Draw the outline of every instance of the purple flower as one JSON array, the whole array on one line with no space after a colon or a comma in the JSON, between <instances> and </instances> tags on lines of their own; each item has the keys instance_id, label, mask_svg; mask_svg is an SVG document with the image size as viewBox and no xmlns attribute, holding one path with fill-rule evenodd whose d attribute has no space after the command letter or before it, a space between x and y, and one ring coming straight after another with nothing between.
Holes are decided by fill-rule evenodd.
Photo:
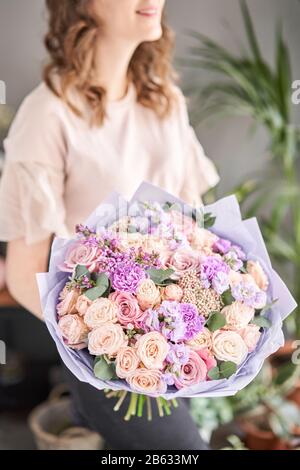
<instances>
[{"instance_id":1,"label":"purple flower","mask_svg":"<svg viewBox=\"0 0 300 470\"><path fill-rule=\"evenodd\" d=\"M205 319L202 315L199 315L198 310L195 305L188 303L181 303L180 306L182 316L184 321L186 325L186 329L185 340L189 340L195 337L197 334L203 330Z\"/></svg>"},{"instance_id":2,"label":"purple flower","mask_svg":"<svg viewBox=\"0 0 300 470\"><path fill-rule=\"evenodd\" d=\"M215 289L216 289L218 293L224 292L226 284L228 287L228 280L229 266L225 262L220 259L216 257L211 256L206 258L206 259L201 265L200 278L205 288L209 288L212 284Z\"/></svg>"},{"instance_id":3,"label":"purple flower","mask_svg":"<svg viewBox=\"0 0 300 470\"><path fill-rule=\"evenodd\" d=\"M179 343L177 344L170 344L170 349L168 354L166 358L167 362L168 362L177 369L180 369L181 365L185 365L188 362L190 349L183 343Z\"/></svg>"},{"instance_id":4,"label":"purple flower","mask_svg":"<svg viewBox=\"0 0 300 470\"><path fill-rule=\"evenodd\" d=\"M232 245L231 247L231 251L235 252L237 256L240 260L245 261L246 259L246 255L240 246L236 245Z\"/></svg>"},{"instance_id":5,"label":"purple flower","mask_svg":"<svg viewBox=\"0 0 300 470\"><path fill-rule=\"evenodd\" d=\"M181 341L185 338L187 328L182 315L180 305L177 301L163 301L158 310L159 319L161 320L161 332L166 339L174 342L175 343Z\"/></svg>"},{"instance_id":6,"label":"purple flower","mask_svg":"<svg viewBox=\"0 0 300 470\"><path fill-rule=\"evenodd\" d=\"M145 312L145 316L144 316L142 321L140 322L139 323L139 327L146 332L155 331L159 331L160 333L161 328L157 310L149 309L148 308Z\"/></svg>"},{"instance_id":7,"label":"purple flower","mask_svg":"<svg viewBox=\"0 0 300 470\"><path fill-rule=\"evenodd\" d=\"M239 271L243 266L243 262L242 260L238 258L237 252L235 250L231 250L224 256L224 260L232 270L237 271Z\"/></svg>"},{"instance_id":8,"label":"purple flower","mask_svg":"<svg viewBox=\"0 0 300 470\"><path fill-rule=\"evenodd\" d=\"M117 264L115 268L111 277L112 286L115 290L128 292L135 293L137 288L140 281L146 278L146 275L143 269L137 264L129 261L125 261Z\"/></svg>"},{"instance_id":9,"label":"purple flower","mask_svg":"<svg viewBox=\"0 0 300 470\"><path fill-rule=\"evenodd\" d=\"M265 305L267 300L266 293L257 289L257 288L254 284L245 282L240 282L242 283L237 284L232 287L232 296L237 300L243 302L249 306L257 309L261 308Z\"/></svg>"},{"instance_id":10,"label":"purple flower","mask_svg":"<svg viewBox=\"0 0 300 470\"><path fill-rule=\"evenodd\" d=\"M220 238L214 243L213 248L214 251L222 254L226 254L229 250L231 246L231 242L229 240Z\"/></svg>"}]
</instances>

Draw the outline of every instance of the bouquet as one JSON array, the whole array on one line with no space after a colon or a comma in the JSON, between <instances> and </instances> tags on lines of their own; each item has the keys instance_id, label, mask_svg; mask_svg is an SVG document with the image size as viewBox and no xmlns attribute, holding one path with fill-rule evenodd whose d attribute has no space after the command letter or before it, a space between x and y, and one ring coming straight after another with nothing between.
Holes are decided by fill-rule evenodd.
<instances>
[{"instance_id":1,"label":"bouquet","mask_svg":"<svg viewBox=\"0 0 300 470\"><path fill-rule=\"evenodd\" d=\"M56 343L63 361L78 379L89 383L117 399L115 409L119 410L128 392L132 394L125 420L134 415L142 416L144 405L151 420L151 397L155 397L160 415L170 414L172 405L177 406L176 397L208 397L232 395L252 381L259 371L265 359L283 344L282 321L295 307L295 302L284 284L272 268L256 219L242 221L238 205L234 196L227 197L210 206L195 209L156 187L143 182L129 204L116 193L98 207L85 223L76 226L76 238L69 240L56 238L52 244L49 272L37 274L42 305L47 326Z\"/></svg>"}]
</instances>

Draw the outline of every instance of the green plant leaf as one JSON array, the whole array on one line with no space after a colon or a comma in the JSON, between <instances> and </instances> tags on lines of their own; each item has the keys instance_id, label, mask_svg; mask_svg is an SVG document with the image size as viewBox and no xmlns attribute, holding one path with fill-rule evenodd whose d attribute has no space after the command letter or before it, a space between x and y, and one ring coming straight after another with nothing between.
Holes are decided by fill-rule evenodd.
<instances>
[{"instance_id":1,"label":"green plant leaf","mask_svg":"<svg viewBox=\"0 0 300 470\"><path fill-rule=\"evenodd\" d=\"M216 218L210 213L206 213L204 216L204 228L208 229L209 228L210 228L215 224Z\"/></svg>"},{"instance_id":2,"label":"green plant leaf","mask_svg":"<svg viewBox=\"0 0 300 470\"><path fill-rule=\"evenodd\" d=\"M225 306L230 305L235 301L234 297L232 296L231 289L227 289L221 296L222 302L223 302Z\"/></svg>"},{"instance_id":3,"label":"green plant leaf","mask_svg":"<svg viewBox=\"0 0 300 470\"><path fill-rule=\"evenodd\" d=\"M220 371L220 374L222 378L227 378L227 379L235 373L236 373L237 367L238 366L234 363L230 361L225 361L227 362L221 362L219 367Z\"/></svg>"},{"instance_id":4,"label":"green plant leaf","mask_svg":"<svg viewBox=\"0 0 300 470\"><path fill-rule=\"evenodd\" d=\"M207 374L210 379L212 380L216 380L220 379L220 371L218 366L214 366L216 367L211 368L208 372Z\"/></svg>"},{"instance_id":5,"label":"green plant leaf","mask_svg":"<svg viewBox=\"0 0 300 470\"><path fill-rule=\"evenodd\" d=\"M249 44L252 52L253 56L257 62L261 62L262 58L260 50L257 39L255 33L254 28L247 4L245 0L240 0L240 4L242 12L245 27Z\"/></svg>"},{"instance_id":6,"label":"green plant leaf","mask_svg":"<svg viewBox=\"0 0 300 470\"><path fill-rule=\"evenodd\" d=\"M173 269L165 269L167 270L161 269L154 269L150 268L152 269L147 270L148 275L149 275L151 280L157 285L161 286L166 285L169 283L173 282L175 282L170 280L170 276L175 272Z\"/></svg>"},{"instance_id":7,"label":"green plant leaf","mask_svg":"<svg viewBox=\"0 0 300 470\"><path fill-rule=\"evenodd\" d=\"M74 276L76 280L79 280L81 277L86 276L90 276L90 272L89 271L86 267L87 266L81 265L77 265L75 269L75 276Z\"/></svg>"},{"instance_id":8,"label":"green plant leaf","mask_svg":"<svg viewBox=\"0 0 300 470\"><path fill-rule=\"evenodd\" d=\"M86 291L85 294L86 297L93 301L97 299L105 294L109 288L110 283L108 278L105 273L101 273L97 279L96 282L96 286Z\"/></svg>"},{"instance_id":9,"label":"green plant leaf","mask_svg":"<svg viewBox=\"0 0 300 470\"><path fill-rule=\"evenodd\" d=\"M270 328L272 325L271 321L265 317L261 316L257 316L252 319L251 323L257 326L265 328Z\"/></svg>"},{"instance_id":10,"label":"green plant leaf","mask_svg":"<svg viewBox=\"0 0 300 470\"><path fill-rule=\"evenodd\" d=\"M115 367L114 363L112 362L107 362L107 361L104 356L99 356L95 358L94 367L94 373L96 377L102 380L111 380L115 378L116 378Z\"/></svg>"},{"instance_id":11,"label":"green plant leaf","mask_svg":"<svg viewBox=\"0 0 300 470\"><path fill-rule=\"evenodd\" d=\"M208 320L207 321L205 326L212 332L216 331L216 330L220 329L226 325L226 320L224 315L219 312L212 312Z\"/></svg>"}]
</instances>

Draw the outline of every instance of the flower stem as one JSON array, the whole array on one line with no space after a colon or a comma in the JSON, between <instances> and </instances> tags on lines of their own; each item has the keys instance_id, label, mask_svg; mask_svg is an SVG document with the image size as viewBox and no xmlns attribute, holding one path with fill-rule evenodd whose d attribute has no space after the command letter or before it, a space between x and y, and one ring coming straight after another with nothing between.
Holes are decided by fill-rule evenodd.
<instances>
[{"instance_id":1,"label":"flower stem","mask_svg":"<svg viewBox=\"0 0 300 470\"><path fill-rule=\"evenodd\" d=\"M119 395L119 399L113 409L115 410L113 411L119 411L127 395L127 391L123 390L125 391L121 391Z\"/></svg>"},{"instance_id":2,"label":"flower stem","mask_svg":"<svg viewBox=\"0 0 300 470\"><path fill-rule=\"evenodd\" d=\"M147 409L147 415L148 421L152 421L152 410L151 401L149 396L146 397Z\"/></svg>"},{"instance_id":3,"label":"flower stem","mask_svg":"<svg viewBox=\"0 0 300 470\"><path fill-rule=\"evenodd\" d=\"M162 399L160 397L156 398L156 399L159 415L161 417L165 416L164 415L162 403Z\"/></svg>"},{"instance_id":4,"label":"flower stem","mask_svg":"<svg viewBox=\"0 0 300 470\"><path fill-rule=\"evenodd\" d=\"M178 403L176 399L172 399L171 401L173 406L175 407L173 408L178 408L179 404L178 406Z\"/></svg>"},{"instance_id":5,"label":"flower stem","mask_svg":"<svg viewBox=\"0 0 300 470\"><path fill-rule=\"evenodd\" d=\"M126 420L124 421L129 421L131 417L136 415L136 411L138 395L135 393L131 393L130 402L127 412L124 418Z\"/></svg>"},{"instance_id":6,"label":"flower stem","mask_svg":"<svg viewBox=\"0 0 300 470\"><path fill-rule=\"evenodd\" d=\"M138 405L138 411L137 415L138 417L142 417L144 404L145 402L145 397L146 399L145 395L140 394L139 396Z\"/></svg>"},{"instance_id":7,"label":"flower stem","mask_svg":"<svg viewBox=\"0 0 300 470\"><path fill-rule=\"evenodd\" d=\"M162 400L163 407L166 415L169 416L171 415L170 405L167 400L166 401L163 397L161 400Z\"/></svg>"}]
</instances>

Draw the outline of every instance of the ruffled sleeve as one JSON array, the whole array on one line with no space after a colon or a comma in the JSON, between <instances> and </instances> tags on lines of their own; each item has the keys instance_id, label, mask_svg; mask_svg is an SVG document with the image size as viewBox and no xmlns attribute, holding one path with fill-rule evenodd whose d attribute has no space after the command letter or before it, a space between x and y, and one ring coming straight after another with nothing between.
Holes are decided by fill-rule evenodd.
<instances>
[{"instance_id":1,"label":"ruffled sleeve","mask_svg":"<svg viewBox=\"0 0 300 470\"><path fill-rule=\"evenodd\" d=\"M53 234L63 237L68 237L68 231L65 221L64 189L65 185L65 162L66 148L60 119L53 103L49 104L39 92L26 98L19 109L8 135L4 142L5 158L4 168L0 183L0 241L8 241L24 237L27 244L32 244L43 240Z\"/></svg>"},{"instance_id":2,"label":"ruffled sleeve","mask_svg":"<svg viewBox=\"0 0 300 470\"><path fill-rule=\"evenodd\" d=\"M188 203L194 206L197 206L202 204L201 196L211 188L217 185L220 179L214 164L206 155L202 146L199 141L193 128L190 124L187 109L186 101L181 91L179 91L179 103L181 124L180 126L183 134L184 150L184 169L183 180L180 193L180 197Z\"/></svg>"}]
</instances>

